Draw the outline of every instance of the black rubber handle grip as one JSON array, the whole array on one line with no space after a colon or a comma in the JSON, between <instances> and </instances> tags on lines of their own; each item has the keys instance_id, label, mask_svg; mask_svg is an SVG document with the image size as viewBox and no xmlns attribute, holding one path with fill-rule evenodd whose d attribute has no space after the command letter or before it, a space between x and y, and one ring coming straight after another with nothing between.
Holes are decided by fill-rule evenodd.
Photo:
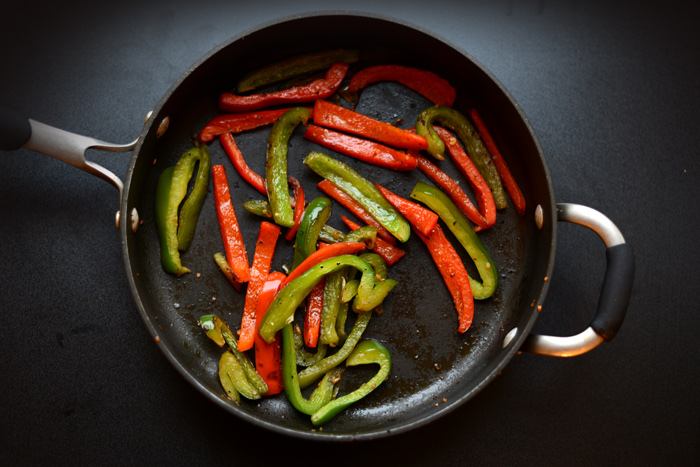
<instances>
[{"instance_id":1,"label":"black rubber handle grip","mask_svg":"<svg viewBox=\"0 0 700 467\"><path fill-rule=\"evenodd\" d=\"M627 243L623 243L607 248L606 253L607 263L596 314L591 322L590 326L607 341L611 340L620 328L625 317L632 290L635 264L632 247Z\"/></svg>"},{"instance_id":2,"label":"black rubber handle grip","mask_svg":"<svg viewBox=\"0 0 700 467\"><path fill-rule=\"evenodd\" d=\"M24 145L29 139L31 135L31 126L28 118L15 109L2 104L0 104L0 150L10 151L18 149Z\"/></svg>"}]
</instances>

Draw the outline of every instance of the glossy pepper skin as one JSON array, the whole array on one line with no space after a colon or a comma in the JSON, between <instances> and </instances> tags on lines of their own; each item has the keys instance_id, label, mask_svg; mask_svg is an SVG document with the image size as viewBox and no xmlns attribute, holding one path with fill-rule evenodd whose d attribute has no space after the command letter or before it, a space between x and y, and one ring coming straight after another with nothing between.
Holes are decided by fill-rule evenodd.
<instances>
[{"instance_id":1,"label":"glossy pepper skin","mask_svg":"<svg viewBox=\"0 0 700 467\"><path fill-rule=\"evenodd\" d=\"M488 251L461 212L454 204L447 195L435 187L423 182L418 181L415 186L410 196L428 206L431 210L435 211L465 249L474 262L482 281L480 282L470 276L469 279L474 299L485 299L493 295L497 287L498 281L497 268Z\"/></svg>"},{"instance_id":2,"label":"glossy pepper skin","mask_svg":"<svg viewBox=\"0 0 700 467\"><path fill-rule=\"evenodd\" d=\"M346 164L319 152L311 152L304 160L304 164L323 178L327 179L354 199L366 210L384 227L401 242L406 242L410 236L411 230L408 222L386 199L372 183Z\"/></svg>"},{"instance_id":3,"label":"glossy pepper skin","mask_svg":"<svg viewBox=\"0 0 700 467\"><path fill-rule=\"evenodd\" d=\"M367 382L354 391L327 403L312 415L311 420L314 425L317 426L325 424L339 413L366 396L373 391L387 379L392 367L391 355L384 345L374 340L366 340L359 343L347 359L346 364L348 367L365 364L378 364L380 368L374 376Z\"/></svg>"},{"instance_id":4,"label":"glossy pepper skin","mask_svg":"<svg viewBox=\"0 0 700 467\"><path fill-rule=\"evenodd\" d=\"M444 159L445 145L433 127L433 123L438 123L456 133L459 139L463 143L468 154L486 181L492 192L497 209L502 209L507 206L507 202L504 189L497 169L490 154L475 129L466 117L458 111L452 108L443 106L437 106L426 109L420 113L417 119L415 128L417 133L426 137L429 145L428 152L438 159Z\"/></svg>"},{"instance_id":5,"label":"glossy pepper skin","mask_svg":"<svg viewBox=\"0 0 700 467\"><path fill-rule=\"evenodd\" d=\"M175 166L167 169L162 173L157 184L155 198L155 221L159 236L161 248L161 262L166 272L180 276L190 271L182 265L179 251L186 251L191 243L202 206L207 193L211 160L207 147L196 147L189 150L182 155ZM199 165L192 192L187 196L188 185L193 175L197 161Z\"/></svg>"},{"instance_id":6,"label":"glossy pepper skin","mask_svg":"<svg viewBox=\"0 0 700 467\"><path fill-rule=\"evenodd\" d=\"M305 259L316 250L316 244L321 230L331 215L332 207L332 203L330 199L326 197L317 197L311 201L304 211L301 222L297 231L295 241L292 269L294 269Z\"/></svg>"},{"instance_id":7,"label":"glossy pepper skin","mask_svg":"<svg viewBox=\"0 0 700 467\"><path fill-rule=\"evenodd\" d=\"M370 311L381 303L397 282L391 279L377 281L372 267L366 262L354 255L343 255L324 260L312 267L289 283L281 290L263 318L259 331L261 337L267 342L272 342L276 332L293 320L294 312L322 277L349 266L356 268L362 273L357 295L354 301L354 305L357 310L363 312Z\"/></svg>"},{"instance_id":8,"label":"glossy pepper skin","mask_svg":"<svg viewBox=\"0 0 700 467\"><path fill-rule=\"evenodd\" d=\"M304 107L296 107L284 113L275 123L272 128L268 139L265 178L267 192L270 205L272 209L274 222L281 226L290 228L294 226L294 213L292 209L288 187L287 164L288 143L292 133L299 124L307 121L311 114L311 110Z\"/></svg>"}]
</instances>

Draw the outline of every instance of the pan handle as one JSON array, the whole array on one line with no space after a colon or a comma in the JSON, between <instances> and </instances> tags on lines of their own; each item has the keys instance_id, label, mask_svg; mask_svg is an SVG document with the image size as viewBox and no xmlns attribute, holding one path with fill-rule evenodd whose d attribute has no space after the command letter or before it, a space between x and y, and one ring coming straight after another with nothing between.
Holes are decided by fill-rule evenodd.
<instances>
[{"instance_id":1,"label":"pan handle","mask_svg":"<svg viewBox=\"0 0 700 467\"><path fill-rule=\"evenodd\" d=\"M604 341L610 341L618 331L625 317L632 290L634 271L634 258L632 249L613 222L600 212L582 205L557 203L558 221L571 222L585 226L597 233L602 239L607 247L606 252L607 264L596 313L588 328L578 335L562 337L531 334L525 339L520 351L550 356L568 357L580 355L591 350Z\"/></svg>"},{"instance_id":2,"label":"pan handle","mask_svg":"<svg viewBox=\"0 0 700 467\"><path fill-rule=\"evenodd\" d=\"M112 152L132 151L136 146L139 139L127 144L114 144L68 132L36 121L26 117L16 110L0 104L0 149L10 151L22 148L39 152L62 161L100 178L117 188L121 199L123 188L123 183L119 177L112 172L101 166L85 159L85 152L89 149L94 149Z\"/></svg>"}]
</instances>

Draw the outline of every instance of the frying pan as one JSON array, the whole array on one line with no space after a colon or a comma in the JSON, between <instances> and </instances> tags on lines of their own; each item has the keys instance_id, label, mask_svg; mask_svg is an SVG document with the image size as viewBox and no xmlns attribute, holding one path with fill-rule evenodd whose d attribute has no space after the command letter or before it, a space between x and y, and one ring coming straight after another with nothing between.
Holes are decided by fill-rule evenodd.
<instances>
[{"instance_id":1,"label":"frying pan","mask_svg":"<svg viewBox=\"0 0 700 467\"><path fill-rule=\"evenodd\" d=\"M631 291L634 266L632 250L616 226L602 214L585 206L555 203L549 170L539 142L522 110L496 78L470 55L432 33L398 20L375 15L343 12L323 12L290 17L256 27L225 42L193 65L171 88L152 111L138 139L130 144L116 145L73 134L29 120L6 108L0 114L0 148L7 150L23 147L53 156L104 179L119 189L121 202L117 218L126 273L139 312L154 341L182 376L221 408L253 424L284 434L310 439L344 441L381 437L417 428L461 406L494 379L515 354L523 351L554 356L574 356L591 350L603 341L612 339L622 323ZM159 174L192 145L192 137L216 114L219 93L231 90L239 77L253 69L293 55L339 47L360 49L358 68L374 64L402 64L433 71L449 81L457 89L456 109L478 108L522 190L529 206L523 217L511 206L500 212L495 226L479 234L499 269L499 286L493 298L477 302L472 327L464 334L458 333L454 304L426 248L415 236L401 246L408 254L390 269L390 276L400 282L386 301L384 315L373 317L364 336L380 340L392 354L392 375L370 395L339 415L320 430L313 427L308 417L294 410L283 395L235 404L226 398L218 380L217 365L221 350L206 338L197 324L200 315L218 313L236 328L245 298L231 287L212 260L213 253L223 250L211 193L206 200L191 249L183 255L183 263L194 272L178 279L163 272L153 216L154 191ZM606 246L607 266L597 310L589 327L578 335L566 337L534 335L530 332L545 299L554 262L558 221L576 222L598 233ZM321 180L300 162L310 151L317 150L342 159L366 177L405 197L423 174L388 172L319 147L304 139L299 127L290 140L289 172L301 180L308 200L320 194L315 185ZM411 127L418 113L432 104L396 82L370 85L362 93L356 110L381 120ZM244 239L252 256L260 220L239 208L243 202L260 196L237 175L217 141L210 144L213 164L225 165ZM83 157L87 148L111 151L133 150L125 181ZM268 128L237 135L237 143L254 171L263 172ZM349 391L369 378L373 369L351 369L344 378L341 391ZM291 244L281 239L273 264L273 271L291 263ZM339 216L348 214L336 204L329 224L342 228ZM448 159L439 165L457 180L461 177Z\"/></svg>"}]
</instances>

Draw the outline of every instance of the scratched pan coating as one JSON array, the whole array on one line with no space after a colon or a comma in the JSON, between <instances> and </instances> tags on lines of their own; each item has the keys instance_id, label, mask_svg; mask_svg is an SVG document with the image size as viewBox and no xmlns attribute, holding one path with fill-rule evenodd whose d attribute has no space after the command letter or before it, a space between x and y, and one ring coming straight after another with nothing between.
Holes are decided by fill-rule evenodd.
<instances>
[{"instance_id":1,"label":"scratched pan coating","mask_svg":"<svg viewBox=\"0 0 700 467\"><path fill-rule=\"evenodd\" d=\"M136 233L122 225L123 253L130 285L140 313L156 344L184 377L221 408L256 425L297 437L340 441L375 438L403 432L425 424L463 404L490 382L513 356L532 327L548 285L543 279L551 274L556 236L555 206L549 172L539 144L524 114L510 95L488 70L463 51L432 33L399 21L379 16L334 12L297 16L265 24L231 39L205 56L180 78L157 105L131 160L126 179L122 217L136 207L143 222ZM414 235L402 247L408 254L390 269L390 277L400 281L386 301L384 315L373 317L364 336L380 340L392 354L393 366L389 379L370 395L337 416L320 431L313 427L308 417L295 410L282 395L236 404L226 399L217 377L217 363L222 350L206 338L196 323L202 314L218 313L237 329L245 296L236 292L218 270L211 256L223 250L210 188L190 250L183 254L183 262L193 272L178 279L163 272L160 264L158 239L153 220L155 182L164 168L171 166L191 144L192 138L217 111L219 93L232 90L238 78L252 69L297 54L339 47L359 49L361 61L354 68L375 64L400 64L431 70L449 81L457 90L456 110L479 109L529 203L525 216L518 215L513 205L499 212L495 227L479 234L499 269L499 285L494 297L476 303L473 326L464 334L458 333L456 312L451 298L424 244ZM342 159L365 176L406 198L417 180L429 181L416 169L410 173L390 172L338 154L305 140L300 126L290 140L289 173L302 181L307 201L321 194L315 186L321 179L300 162L312 149ZM362 92L357 111L408 129L420 111L432 105L418 94L398 84L385 82L371 85ZM242 209L242 202L262 197L237 174L217 140L209 144L213 164L224 164L249 257L252 261L260 220ZM263 174L268 127L236 136L241 152L255 171ZM347 392L368 379L376 368L370 367L347 370L341 391ZM291 263L291 242L279 238L273 271ZM347 212L335 203L329 224L346 231L339 215ZM469 187L448 159L439 166ZM536 205L544 209L544 225L538 230L533 217ZM158 139L156 129L166 116L170 121L167 131ZM520 331L504 349L504 336L515 327ZM448 231L448 236L461 254L463 250ZM465 254L468 271L475 272Z\"/></svg>"}]
</instances>

